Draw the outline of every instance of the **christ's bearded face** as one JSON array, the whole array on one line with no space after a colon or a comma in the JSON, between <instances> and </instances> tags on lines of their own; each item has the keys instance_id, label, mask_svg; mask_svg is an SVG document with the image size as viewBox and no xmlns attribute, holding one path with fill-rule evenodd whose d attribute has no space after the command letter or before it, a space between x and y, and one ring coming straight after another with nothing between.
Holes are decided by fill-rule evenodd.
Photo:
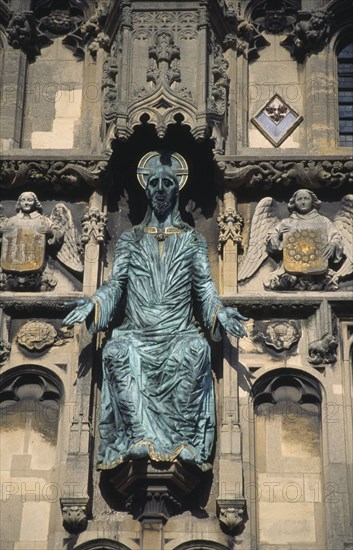
<instances>
[{"instance_id":1,"label":"christ's bearded face","mask_svg":"<svg viewBox=\"0 0 353 550\"><path fill-rule=\"evenodd\" d=\"M176 203L176 199L178 194L178 183L173 173L168 167L163 166L158 169L149 177L146 190L147 195L154 213L158 216L162 216L172 211Z\"/></svg>"}]
</instances>

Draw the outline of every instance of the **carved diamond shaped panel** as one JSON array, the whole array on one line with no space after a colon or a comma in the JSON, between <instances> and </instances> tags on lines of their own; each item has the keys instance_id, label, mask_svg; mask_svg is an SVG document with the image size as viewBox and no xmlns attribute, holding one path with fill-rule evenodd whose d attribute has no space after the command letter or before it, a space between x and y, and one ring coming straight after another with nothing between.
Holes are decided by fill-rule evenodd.
<instances>
[{"instance_id":1,"label":"carved diamond shaped panel","mask_svg":"<svg viewBox=\"0 0 353 550\"><path fill-rule=\"evenodd\" d=\"M251 120L252 122L269 141L276 147L282 144L300 123L304 119L300 115L283 100L280 96L276 94L265 104Z\"/></svg>"}]
</instances>

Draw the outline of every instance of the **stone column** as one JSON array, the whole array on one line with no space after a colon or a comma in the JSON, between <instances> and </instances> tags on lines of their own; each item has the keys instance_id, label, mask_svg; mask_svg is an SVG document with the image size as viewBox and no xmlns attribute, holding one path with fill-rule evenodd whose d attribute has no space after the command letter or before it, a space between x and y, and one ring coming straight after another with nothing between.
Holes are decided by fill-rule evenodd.
<instances>
[{"instance_id":1,"label":"stone column","mask_svg":"<svg viewBox=\"0 0 353 550\"><path fill-rule=\"evenodd\" d=\"M79 326L74 328L79 337L76 387L75 400L75 406L71 421L69 440L69 450L67 459L65 487L69 488L60 499L65 529L73 534L85 530L90 512L90 504L88 487L91 481L90 476L90 458L92 427L90 417L90 408L92 377L92 366L94 351L92 340L84 326ZM100 283L100 246L104 239L106 215L103 211L103 195L98 191L94 191L90 199L89 208L82 220L82 242L85 247L85 264L83 286L83 292L85 296L90 296ZM79 492L71 491L70 487L79 486Z\"/></svg>"},{"instance_id":2,"label":"stone column","mask_svg":"<svg viewBox=\"0 0 353 550\"><path fill-rule=\"evenodd\" d=\"M238 377L236 367L238 359L237 342L234 337L224 338L223 383L221 391L222 399L221 425L220 429L219 444L220 459L219 464L219 496L217 500L218 515L222 529L229 534L235 534L242 530L246 516L243 481L241 437L239 421ZM227 191L224 196L223 209L218 218L220 229L219 241L220 259L220 283L221 295L232 296L237 293L237 277L238 245L241 241L242 217L236 212L236 199L232 191Z\"/></svg>"},{"instance_id":3,"label":"stone column","mask_svg":"<svg viewBox=\"0 0 353 550\"><path fill-rule=\"evenodd\" d=\"M0 107L1 121L0 140L2 151L21 147L22 126L27 68L27 59L25 53L19 50L4 49L1 94L2 97Z\"/></svg>"},{"instance_id":4,"label":"stone column","mask_svg":"<svg viewBox=\"0 0 353 550\"><path fill-rule=\"evenodd\" d=\"M220 262L219 263L220 271L219 275L220 287L220 294L227 296L231 296L237 293L237 281L238 271L237 267L238 261L238 246L241 242L241 230L243 221L236 209L236 199L233 191L226 191L224 195L223 208L217 219L220 228L219 241Z\"/></svg>"}]
</instances>

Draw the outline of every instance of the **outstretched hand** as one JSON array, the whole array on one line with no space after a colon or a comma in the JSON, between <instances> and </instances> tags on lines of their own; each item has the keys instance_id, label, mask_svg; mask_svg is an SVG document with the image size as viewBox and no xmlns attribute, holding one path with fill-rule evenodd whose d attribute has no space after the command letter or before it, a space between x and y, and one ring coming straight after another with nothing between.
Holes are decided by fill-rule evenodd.
<instances>
[{"instance_id":1,"label":"outstretched hand","mask_svg":"<svg viewBox=\"0 0 353 550\"><path fill-rule=\"evenodd\" d=\"M81 298L73 302L67 302L66 305L76 305L75 309L72 310L63 320L62 324L68 326L72 326L76 323L82 323L94 309L94 303L90 299L86 298Z\"/></svg>"},{"instance_id":2,"label":"outstretched hand","mask_svg":"<svg viewBox=\"0 0 353 550\"><path fill-rule=\"evenodd\" d=\"M230 307L224 307L219 311L217 315L219 321L223 327L228 333L237 338L245 336L247 334L244 325L239 321L245 321L249 319L240 314L237 310Z\"/></svg>"}]
</instances>

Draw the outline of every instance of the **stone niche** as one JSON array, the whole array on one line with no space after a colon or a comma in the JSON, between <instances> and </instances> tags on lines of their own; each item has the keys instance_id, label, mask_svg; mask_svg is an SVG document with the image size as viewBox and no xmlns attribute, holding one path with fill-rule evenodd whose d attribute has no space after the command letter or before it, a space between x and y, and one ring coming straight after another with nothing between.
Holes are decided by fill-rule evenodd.
<instances>
[{"instance_id":1,"label":"stone niche","mask_svg":"<svg viewBox=\"0 0 353 550\"><path fill-rule=\"evenodd\" d=\"M16 541L16 548L46 548L48 538L51 509L51 503L56 499L54 475L59 416L62 398L61 384L45 370L30 364L5 373L0 389L1 435L2 452L1 463L1 474L3 491L1 507L2 527L2 543L8 547Z\"/></svg>"}]
</instances>

